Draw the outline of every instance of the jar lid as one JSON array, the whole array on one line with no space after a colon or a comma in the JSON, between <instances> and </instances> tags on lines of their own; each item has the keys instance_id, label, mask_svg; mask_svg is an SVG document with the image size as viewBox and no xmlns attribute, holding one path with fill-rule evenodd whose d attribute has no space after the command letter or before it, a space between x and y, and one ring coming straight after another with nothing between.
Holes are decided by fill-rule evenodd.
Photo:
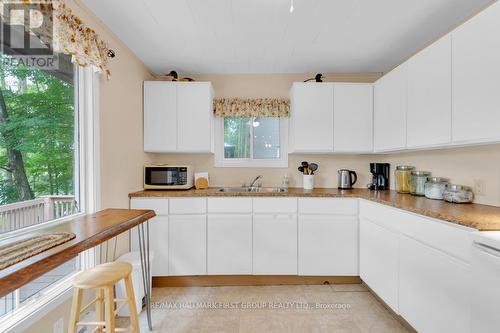
<instances>
[{"instance_id":1,"label":"jar lid","mask_svg":"<svg viewBox=\"0 0 500 333\"><path fill-rule=\"evenodd\" d=\"M454 184L447 184L446 187L447 190L456 191L463 191L472 192L472 188L469 186Z\"/></svg>"},{"instance_id":2,"label":"jar lid","mask_svg":"<svg viewBox=\"0 0 500 333\"><path fill-rule=\"evenodd\" d=\"M412 171L411 174L417 176L430 176L431 174L431 172L425 171Z\"/></svg>"},{"instance_id":3,"label":"jar lid","mask_svg":"<svg viewBox=\"0 0 500 333\"><path fill-rule=\"evenodd\" d=\"M436 177L429 177L428 180L429 182L440 183L449 183L449 179L448 178Z\"/></svg>"},{"instance_id":4,"label":"jar lid","mask_svg":"<svg viewBox=\"0 0 500 333\"><path fill-rule=\"evenodd\" d=\"M414 166L404 165L400 165L396 167L396 170L414 170L415 168Z\"/></svg>"}]
</instances>

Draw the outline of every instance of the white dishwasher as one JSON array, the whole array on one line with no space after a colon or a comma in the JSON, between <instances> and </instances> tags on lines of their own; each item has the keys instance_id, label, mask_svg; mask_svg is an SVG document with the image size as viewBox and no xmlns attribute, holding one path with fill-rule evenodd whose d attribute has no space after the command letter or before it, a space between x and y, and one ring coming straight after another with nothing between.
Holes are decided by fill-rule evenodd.
<instances>
[{"instance_id":1,"label":"white dishwasher","mask_svg":"<svg viewBox=\"0 0 500 333\"><path fill-rule=\"evenodd\" d=\"M479 232L473 234L472 259L472 279L471 283L472 307L471 332L476 333L496 333L500 332L500 232Z\"/></svg>"}]
</instances>

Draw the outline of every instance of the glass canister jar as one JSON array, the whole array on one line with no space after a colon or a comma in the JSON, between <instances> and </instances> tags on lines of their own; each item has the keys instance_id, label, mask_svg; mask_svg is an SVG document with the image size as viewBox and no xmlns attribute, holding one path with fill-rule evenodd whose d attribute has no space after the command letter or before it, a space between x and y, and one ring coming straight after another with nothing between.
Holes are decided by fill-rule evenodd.
<instances>
[{"instance_id":1,"label":"glass canister jar","mask_svg":"<svg viewBox=\"0 0 500 333\"><path fill-rule=\"evenodd\" d=\"M398 193L409 193L410 191L411 173L415 168L416 167L405 165L400 165L396 167L395 174L395 188Z\"/></svg>"},{"instance_id":2,"label":"glass canister jar","mask_svg":"<svg viewBox=\"0 0 500 333\"><path fill-rule=\"evenodd\" d=\"M443 193L445 189L447 184L449 184L449 179L445 178L437 177L429 177L424 187L425 187L425 196L430 199L443 200Z\"/></svg>"},{"instance_id":3,"label":"glass canister jar","mask_svg":"<svg viewBox=\"0 0 500 333\"><path fill-rule=\"evenodd\" d=\"M410 193L413 195L420 196L424 196L425 194L425 182L426 184L428 178L431 176L431 172L423 171L412 171L411 174L410 189Z\"/></svg>"},{"instance_id":4,"label":"glass canister jar","mask_svg":"<svg viewBox=\"0 0 500 333\"><path fill-rule=\"evenodd\" d=\"M455 203L470 203L474 200L474 195L471 187L467 186L452 184L447 184L445 189L443 193L443 199L448 202Z\"/></svg>"}]
</instances>

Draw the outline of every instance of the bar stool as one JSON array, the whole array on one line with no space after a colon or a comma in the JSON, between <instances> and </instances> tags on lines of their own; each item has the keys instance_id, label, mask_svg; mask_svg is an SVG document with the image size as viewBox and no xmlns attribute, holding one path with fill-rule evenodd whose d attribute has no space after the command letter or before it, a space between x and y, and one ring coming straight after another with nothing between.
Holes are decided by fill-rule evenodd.
<instances>
[{"instance_id":1,"label":"bar stool","mask_svg":"<svg viewBox=\"0 0 500 333\"><path fill-rule=\"evenodd\" d=\"M69 324L68 333L77 333L79 326L95 326L94 332L103 333L126 332L139 333L139 329L136 306L131 277L132 265L126 262L112 262L99 265L95 267L80 273L75 277L73 282L74 292ZM117 312L125 305L129 305L130 319L130 326L128 329L115 327L115 317ZM80 315L92 306L95 303L96 321L92 322L80 322ZM114 299L114 285L123 279L125 283L126 299ZM91 302L82 308L82 300L83 290L96 289L96 298ZM119 303L115 311L115 302Z\"/></svg>"}]
</instances>

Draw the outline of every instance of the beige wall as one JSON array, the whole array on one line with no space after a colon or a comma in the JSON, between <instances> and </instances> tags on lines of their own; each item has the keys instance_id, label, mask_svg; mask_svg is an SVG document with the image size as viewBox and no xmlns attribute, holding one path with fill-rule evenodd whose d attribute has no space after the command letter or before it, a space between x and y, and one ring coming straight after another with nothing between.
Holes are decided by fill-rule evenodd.
<instances>
[{"instance_id":1,"label":"beige wall","mask_svg":"<svg viewBox=\"0 0 500 333\"><path fill-rule=\"evenodd\" d=\"M128 208L128 193L142 187L142 167L148 157L143 153L142 124L142 81L152 78L150 73L143 63L82 4L78 1L68 0L67 4L85 23L95 29L102 39L108 42L111 49L116 52L116 57L110 61L111 79L107 80L104 75L101 76L100 87L101 162L101 202L102 208L114 207L123 208ZM43 319L35 323L26 331L31 333L52 332L53 328L53 322L61 317L65 317L65 329L67 325L71 304L69 300L46 314ZM124 252L129 241L122 237L119 243L118 252Z\"/></svg>"},{"instance_id":2,"label":"beige wall","mask_svg":"<svg viewBox=\"0 0 500 333\"><path fill-rule=\"evenodd\" d=\"M280 183L284 174L289 174L291 186L302 186L302 180L297 168L301 161L317 162L320 168L316 178L316 187L337 187L337 170L341 168L348 168L356 171L360 177L355 187L365 187L370 180L369 167L369 162L390 162L393 169L397 164L409 164L421 169L432 171L434 175L451 178L453 182L472 186L476 179L485 181L485 194L476 197L476 202L486 204L500 206L500 145L487 146L384 155L289 155L289 168L215 168L213 155L150 154L150 159L155 163L182 163L194 165L196 171L208 171L210 175L211 186L239 186L244 182L248 183L255 175L264 175L263 186L275 187ZM210 75L194 77L199 80L212 81L216 97L287 97L292 83L313 76L313 74L284 74L282 75ZM328 81L367 82L372 82L380 76L379 72L369 74L326 74Z\"/></svg>"}]
</instances>

